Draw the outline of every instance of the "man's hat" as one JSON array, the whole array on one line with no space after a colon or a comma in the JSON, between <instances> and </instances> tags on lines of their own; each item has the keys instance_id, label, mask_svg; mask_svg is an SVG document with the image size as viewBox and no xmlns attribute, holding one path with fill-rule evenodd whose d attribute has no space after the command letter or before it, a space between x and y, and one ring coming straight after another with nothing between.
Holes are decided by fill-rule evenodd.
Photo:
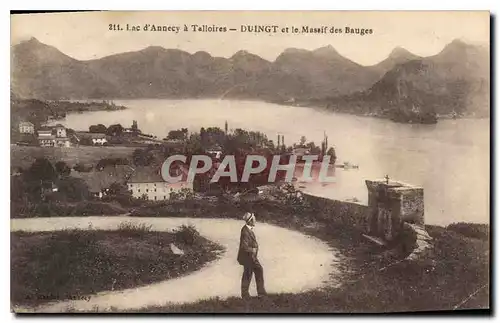
<instances>
[{"instance_id":1,"label":"man's hat","mask_svg":"<svg viewBox=\"0 0 500 323\"><path fill-rule=\"evenodd\" d=\"M247 212L246 212L243 217L243 220L248 223L252 218L255 218L255 215L253 213Z\"/></svg>"}]
</instances>

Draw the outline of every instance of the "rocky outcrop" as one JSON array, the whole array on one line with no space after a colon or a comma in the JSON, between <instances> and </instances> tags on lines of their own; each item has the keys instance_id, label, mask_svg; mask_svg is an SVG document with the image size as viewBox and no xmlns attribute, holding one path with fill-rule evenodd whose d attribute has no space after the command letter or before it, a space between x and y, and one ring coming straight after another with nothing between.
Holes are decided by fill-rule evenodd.
<instances>
[{"instance_id":1,"label":"rocky outcrop","mask_svg":"<svg viewBox=\"0 0 500 323\"><path fill-rule=\"evenodd\" d=\"M423 226L409 223L404 223L404 227L410 230L414 235L415 242L413 251L404 259L414 261L422 259L426 254L432 247L432 239Z\"/></svg>"}]
</instances>

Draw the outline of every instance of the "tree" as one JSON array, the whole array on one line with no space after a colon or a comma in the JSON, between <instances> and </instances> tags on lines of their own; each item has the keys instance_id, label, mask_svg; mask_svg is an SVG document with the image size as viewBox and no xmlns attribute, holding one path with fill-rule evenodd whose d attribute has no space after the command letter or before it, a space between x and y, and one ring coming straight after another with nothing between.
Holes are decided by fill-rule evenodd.
<instances>
[{"instance_id":1,"label":"tree","mask_svg":"<svg viewBox=\"0 0 500 323\"><path fill-rule=\"evenodd\" d=\"M80 172L90 172L92 170L92 166L88 167L84 166L86 165L84 164L80 162L81 163L77 163L73 168L75 171Z\"/></svg>"},{"instance_id":2,"label":"tree","mask_svg":"<svg viewBox=\"0 0 500 323\"><path fill-rule=\"evenodd\" d=\"M204 150L202 145L201 138L200 134L194 133L192 133L186 143L186 149L185 153L188 154L200 154L204 153Z\"/></svg>"},{"instance_id":3,"label":"tree","mask_svg":"<svg viewBox=\"0 0 500 323\"><path fill-rule=\"evenodd\" d=\"M89 128L89 132L92 133L105 133L107 132L107 128L103 124L99 124L97 125L91 125Z\"/></svg>"},{"instance_id":4,"label":"tree","mask_svg":"<svg viewBox=\"0 0 500 323\"><path fill-rule=\"evenodd\" d=\"M327 155L331 156L330 157L330 163L335 163L337 158L335 150L333 147L330 147L327 152Z\"/></svg>"},{"instance_id":5,"label":"tree","mask_svg":"<svg viewBox=\"0 0 500 323\"><path fill-rule=\"evenodd\" d=\"M172 140L187 140L188 130L187 128L180 128L182 129L173 130L169 131L168 136L167 134L167 139Z\"/></svg>"},{"instance_id":6,"label":"tree","mask_svg":"<svg viewBox=\"0 0 500 323\"><path fill-rule=\"evenodd\" d=\"M124 195L129 196L131 195L131 191L128 189L127 185L122 183L117 182L113 182L109 187L109 194L112 195Z\"/></svg>"},{"instance_id":7,"label":"tree","mask_svg":"<svg viewBox=\"0 0 500 323\"><path fill-rule=\"evenodd\" d=\"M133 120L133 122L131 128L135 133L138 129L138 124L136 120Z\"/></svg>"},{"instance_id":8,"label":"tree","mask_svg":"<svg viewBox=\"0 0 500 323\"><path fill-rule=\"evenodd\" d=\"M304 146L307 140L305 136L301 136L300 141L300 145L303 146Z\"/></svg>"},{"instance_id":9,"label":"tree","mask_svg":"<svg viewBox=\"0 0 500 323\"><path fill-rule=\"evenodd\" d=\"M81 201L87 199L90 195L90 193L87 184L82 179L71 177L65 177L64 179L58 182L58 189L59 187L58 195L59 195L69 200L76 201Z\"/></svg>"},{"instance_id":10,"label":"tree","mask_svg":"<svg viewBox=\"0 0 500 323\"><path fill-rule=\"evenodd\" d=\"M188 188L182 188L181 190L177 191L171 191L169 195L170 200L186 200L193 199L195 196L194 191Z\"/></svg>"},{"instance_id":11,"label":"tree","mask_svg":"<svg viewBox=\"0 0 500 323\"><path fill-rule=\"evenodd\" d=\"M98 170L102 170L104 168L108 166L123 165L128 165L129 163L129 161L125 158L104 158L100 160L99 160L95 168Z\"/></svg>"},{"instance_id":12,"label":"tree","mask_svg":"<svg viewBox=\"0 0 500 323\"><path fill-rule=\"evenodd\" d=\"M71 168L63 161L58 161L55 165L55 169L59 176L67 176L70 174L71 170Z\"/></svg>"},{"instance_id":13,"label":"tree","mask_svg":"<svg viewBox=\"0 0 500 323\"><path fill-rule=\"evenodd\" d=\"M26 172L27 180L36 181L51 181L56 179L58 174L49 160L45 158L37 158Z\"/></svg>"},{"instance_id":14,"label":"tree","mask_svg":"<svg viewBox=\"0 0 500 323\"><path fill-rule=\"evenodd\" d=\"M93 145L93 143L90 137L85 136L81 138L79 142L80 145L91 146Z\"/></svg>"},{"instance_id":15,"label":"tree","mask_svg":"<svg viewBox=\"0 0 500 323\"><path fill-rule=\"evenodd\" d=\"M124 129L121 125L122 124L114 124L109 126L106 132L107 135L112 136L118 136L122 134Z\"/></svg>"},{"instance_id":16,"label":"tree","mask_svg":"<svg viewBox=\"0 0 500 323\"><path fill-rule=\"evenodd\" d=\"M132 158L133 158L133 161L136 166L148 166L152 164L154 162L155 158L153 154L148 150L139 149L135 149L137 150L134 150Z\"/></svg>"}]
</instances>

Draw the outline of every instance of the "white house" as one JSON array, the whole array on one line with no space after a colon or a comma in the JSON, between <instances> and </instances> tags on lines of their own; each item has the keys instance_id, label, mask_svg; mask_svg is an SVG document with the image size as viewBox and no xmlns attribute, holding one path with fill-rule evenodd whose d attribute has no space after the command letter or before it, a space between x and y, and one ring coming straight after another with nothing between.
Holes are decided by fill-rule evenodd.
<instances>
[{"instance_id":1,"label":"white house","mask_svg":"<svg viewBox=\"0 0 500 323\"><path fill-rule=\"evenodd\" d=\"M92 134L91 139L93 144L96 145L103 145L107 143L106 135L101 133L94 133L96 134Z\"/></svg>"},{"instance_id":2,"label":"white house","mask_svg":"<svg viewBox=\"0 0 500 323\"><path fill-rule=\"evenodd\" d=\"M70 139L67 137L66 128L59 124L52 128L48 128L38 131L38 137L39 145L43 147L71 147Z\"/></svg>"},{"instance_id":3,"label":"white house","mask_svg":"<svg viewBox=\"0 0 500 323\"><path fill-rule=\"evenodd\" d=\"M187 173L184 169L178 168L181 171L177 173L182 176L182 180L179 182L174 184L168 183L161 177L160 168L148 166L150 167L142 167L136 168L134 172L128 181L127 185L133 196L137 198L141 198L145 194L148 200L158 201L163 200L169 200L171 192L177 192L184 188L193 190L193 182L189 183L186 181L187 177Z\"/></svg>"},{"instance_id":4,"label":"white house","mask_svg":"<svg viewBox=\"0 0 500 323\"><path fill-rule=\"evenodd\" d=\"M57 124L54 128L56 133L56 137L60 138L64 138L67 137L66 130L66 129L63 125L59 124Z\"/></svg>"},{"instance_id":5,"label":"white house","mask_svg":"<svg viewBox=\"0 0 500 323\"><path fill-rule=\"evenodd\" d=\"M19 132L25 134L34 134L35 130L34 128L34 124L30 122L20 122L19 125Z\"/></svg>"},{"instance_id":6,"label":"white house","mask_svg":"<svg viewBox=\"0 0 500 323\"><path fill-rule=\"evenodd\" d=\"M213 157L213 158L220 159L222 155L222 149L219 145L215 145L206 150L206 153Z\"/></svg>"},{"instance_id":7,"label":"white house","mask_svg":"<svg viewBox=\"0 0 500 323\"><path fill-rule=\"evenodd\" d=\"M91 141L93 145L97 145L98 146L107 144L108 140L107 142L106 134L102 133L79 132L78 132L74 135L79 143L83 138L87 138Z\"/></svg>"},{"instance_id":8,"label":"white house","mask_svg":"<svg viewBox=\"0 0 500 323\"><path fill-rule=\"evenodd\" d=\"M56 138L53 134L52 136L52 131L51 129L48 129L44 130L39 130L38 133L38 137L39 145L43 147L53 147L55 144L55 138Z\"/></svg>"},{"instance_id":9,"label":"white house","mask_svg":"<svg viewBox=\"0 0 500 323\"><path fill-rule=\"evenodd\" d=\"M297 156L298 157L303 157L304 155L308 155L310 153L310 149L306 147L297 147L293 149L293 154Z\"/></svg>"},{"instance_id":10,"label":"white house","mask_svg":"<svg viewBox=\"0 0 500 323\"><path fill-rule=\"evenodd\" d=\"M67 137L63 137L61 138L56 136L54 143L55 146L58 147L70 147L71 145L70 139Z\"/></svg>"},{"instance_id":11,"label":"white house","mask_svg":"<svg viewBox=\"0 0 500 323\"><path fill-rule=\"evenodd\" d=\"M70 176L82 179L86 183L90 193L97 198L101 198L108 194L110 186L114 183L125 184L135 169L127 165L115 165L113 166L108 166L100 170L93 171L89 172L82 172L72 171Z\"/></svg>"}]
</instances>

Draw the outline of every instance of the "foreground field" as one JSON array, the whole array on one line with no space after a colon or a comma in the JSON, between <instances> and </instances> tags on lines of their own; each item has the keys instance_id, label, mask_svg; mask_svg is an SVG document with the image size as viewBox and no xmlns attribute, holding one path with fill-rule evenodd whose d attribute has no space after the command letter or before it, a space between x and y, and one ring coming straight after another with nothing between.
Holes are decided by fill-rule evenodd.
<instances>
[{"instance_id":1,"label":"foreground field","mask_svg":"<svg viewBox=\"0 0 500 323\"><path fill-rule=\"evenodd\" d=\"M489 309L489 265L488 241L466 237L438 227L427 227L435 242L432 256L422 261L413 262L405 261L397 261L381 266L371 263L367 264L355 275L338 286L331 285L325 288L296 294L288 293L274 293L265 298L256 298L246 301L236 297L225 300L217 299L204 300L193 304L173 305L143 308L133 312L170 313L215 313L219 312L230 313L362 313L407 312L476 309Z\"/></svg>"},{"instance_id":2,"label":"foreground field","mask_svg":"<svg viewBox=\"0 0 500 323\"><path fill-rule=\"evenodd\" d=\"M83 300L98 292L112 290L120 290L137 287L182 276L199 269L205 264L216 259L217 252L222 251L222 247L200 236L193 228L183 227L175 232L151 232L146 225L131 225L125 222L116 231L70 230L37 233L19 232L11 232L11 300L13 304L33 306L49 302L72 299ZM174 254L170 246L172 242L183 251L184 255Z\"/></svg>"},{"instance_id":3,"label":"foreground field","mask_svg":"<svg viewBox=\"0 0 500 323\"><path fill-rule=\"evenodd\" d=\"M63 147L41 147L21 146L11 145L11 166L27 168L33 163L36 158L46 158L53 163L60 161L64 161L71 167L78 163L91 164L97 163L100 159L107 158L131 158L133 151L138 147L123 147L113 146L99 147L85 146L65 148Z\"/></svg>"},{"instance_id":4,"label":"foreground field","mask_svg":"<svg viewBox=\"0 0 500 323\"><path fill-rule=\"evenodd\" d=\"M55 218L11 219L11 231L54 231L70 229L87 229L90 223L94 230L116 230L124 221L138 225L152 225L152 231L169 231L185 224L195 225L202 236L223 246L226 251L221 257L189 275L136 288L132 288L121 291L109 291L91 295L88 299L62 301L31 309L23 307L14 307L15 312L32 311L46 313L92 311L108 311L112 309L119 311L136 310L141 308L159 306L169 303L184 304L214 297L226 298L239 295L242 267L235 261L239 243L239 237L242 221L227 219L154 218L104 217L61 217ZM338 270L341 266L341 260L339 253L320 240L289 230L275 226L259 223L255 231L261 247L259 258L264 267L267 291L271 293L296 293L317 288L322 286L339 274ZM255 294L255 285L251 285L250 293ZM134 246L132 256L137 252Z\"/></svg>"}]
</instances>

